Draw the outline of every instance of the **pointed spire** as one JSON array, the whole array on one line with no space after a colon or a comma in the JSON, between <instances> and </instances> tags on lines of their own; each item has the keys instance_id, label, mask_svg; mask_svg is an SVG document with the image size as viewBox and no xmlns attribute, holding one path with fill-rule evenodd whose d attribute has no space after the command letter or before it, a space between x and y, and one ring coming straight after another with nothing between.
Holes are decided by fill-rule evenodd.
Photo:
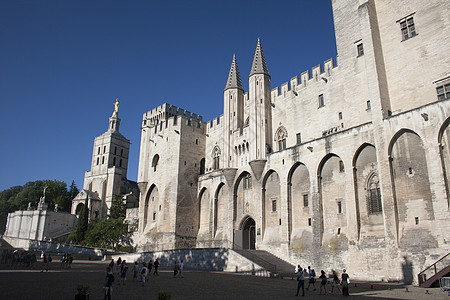
<instances>
[{"instance_id":1,"label":"pointed spire","mask_svg":"<svg viewBox=\"0 0 450 300\"><path fill-rule=\"evenodd\" d=\"M256 48L252 65L249 77L255 74L265 74L269 76L270 76L266 63L263 51L261 45L260 40L258 37L258 42Z\"/></svg>"},{"instance_id":2,"label":"pointed spire","mask_svg":"<svg viewBox=\"0 0 450 300\"><path fill-rule=\"evenodd\" d=\"M226 85L224 90L226 90L230 88L237 88L243 90L243 88L237 63L236 59L235 54L233 54L233 58L228 77Z\"/></svg>"}]
</instances>

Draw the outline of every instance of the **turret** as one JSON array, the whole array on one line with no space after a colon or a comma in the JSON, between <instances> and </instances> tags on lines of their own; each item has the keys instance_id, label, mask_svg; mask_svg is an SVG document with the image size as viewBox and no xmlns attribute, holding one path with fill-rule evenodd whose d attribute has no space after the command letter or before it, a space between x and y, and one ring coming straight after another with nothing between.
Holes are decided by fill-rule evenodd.
<instances>
[{"instance_id":1,"label":"turret","mask_svg":"<svg viewBox=\"0 0 450 300\"><path fill-rule=\"evenodd\" d=\"M255 135L251 137L251 140L249 144L250 160L264 158L266 153L271 151L272 147L271 101L270 84L270 76L259 37L258 40L249 77L249 93L248 97L250 102L249 119L250 132L255 132Z\"/></svg>"},{"instance_id":2,"label":"turret","mask_svg":"<svg viewBox=\"0 0 450 300\"><path fill-rule=\"evenodd\" d=\"M232 155L232 148L231 137L233 132L240 130L242 131L244 120L244 89L243 89L239 71L235 55L233 55L233 59L231 65L226 85L224 91L224 121L225 119L224 130L225 147L223 156L224 160L222 165L225 167L230 167L230 160L226 158Z\"/></svg>"}]
</instances>

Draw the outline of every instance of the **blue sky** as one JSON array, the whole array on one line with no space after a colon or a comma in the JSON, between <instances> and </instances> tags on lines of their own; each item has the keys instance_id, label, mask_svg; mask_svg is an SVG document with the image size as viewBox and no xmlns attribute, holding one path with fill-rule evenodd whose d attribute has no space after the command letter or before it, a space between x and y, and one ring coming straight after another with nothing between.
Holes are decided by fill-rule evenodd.
<instances>
[{"instance_id":1,"label":"blue sky","mask_svg":"<svg viewBox=\"0 0 450 300\"><path fill-rule=\"evenodd\" d=\"M140 136L140 126L143 113L165 102L202 115L205 122L223 114L223 92L232 58L235 52L245 90L248 85L248 77L258 36L260 37L272 81L272 88L279 86L291 78L336 55L334 31L330 0L227 1L171 1L62 1L2 0L0 4L0 180L0 190L31 181L45 179L56 179L64 181L69 185L73 179L80 189L83 184L84 172L90 169L93 139L107 130L109 118L113 111L115 97L120 99L119 116L121 120L120 132L131 141L128 178L135 181L137 176Z\"/></svg>"}]
</instances>

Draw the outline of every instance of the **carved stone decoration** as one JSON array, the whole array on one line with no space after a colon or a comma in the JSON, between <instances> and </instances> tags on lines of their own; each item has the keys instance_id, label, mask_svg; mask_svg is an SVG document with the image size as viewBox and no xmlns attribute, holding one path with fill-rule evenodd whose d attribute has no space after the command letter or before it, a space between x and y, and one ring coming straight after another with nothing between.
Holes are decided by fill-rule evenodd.
<instances>
[{"instance_id":1,"label":"carved stone decoration","mask_svg":"<svg viewBox=\"0 0 450 300\"><path fill-rule=\"evenodd\" d=\"M146 192L146 187L147 189L148 182L138 182L137 184L140 192L143 194Z\"/></svg>"},{"instance_id":2,"label":"carved stone decoration","mask_svg":"<svg viewBox=\"0 0 450 300\"><path fill-rule=\"evenodd\" d=\"M225 178L228 185L229 186L231 187L234 181L235 176L237 171L237 168L228 168L223 170L223 174Z\"/></svg>"},{"instance_id":3,"label":"carved stone decoration","mask_svg":"<svg viewBox=\"0 0 450 300\"><path fill-rule=\"evenodd\" d=\"M254 160L249 162L249 164L256 179L259 180L266 164L267 160L263 159L257 159L259 160Z\"/></svg>"}]
</instances>

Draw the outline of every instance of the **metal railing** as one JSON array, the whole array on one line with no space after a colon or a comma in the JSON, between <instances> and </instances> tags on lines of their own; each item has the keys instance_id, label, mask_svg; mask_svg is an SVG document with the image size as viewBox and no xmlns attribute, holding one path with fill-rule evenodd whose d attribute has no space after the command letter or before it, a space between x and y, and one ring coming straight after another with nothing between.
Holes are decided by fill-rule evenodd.
<instances>
[{"instance_id":1,"label":"metal railing","mask_svg":"<svg viewBox=\"0 0 450 300\"><path fill-rule=\"evenodd\" d=\"M426 268L418 274L418 276L419 286L433 276L442 270L450 265L450 252L449 252L434 263Z\"/></svg>"}]
</instances>

